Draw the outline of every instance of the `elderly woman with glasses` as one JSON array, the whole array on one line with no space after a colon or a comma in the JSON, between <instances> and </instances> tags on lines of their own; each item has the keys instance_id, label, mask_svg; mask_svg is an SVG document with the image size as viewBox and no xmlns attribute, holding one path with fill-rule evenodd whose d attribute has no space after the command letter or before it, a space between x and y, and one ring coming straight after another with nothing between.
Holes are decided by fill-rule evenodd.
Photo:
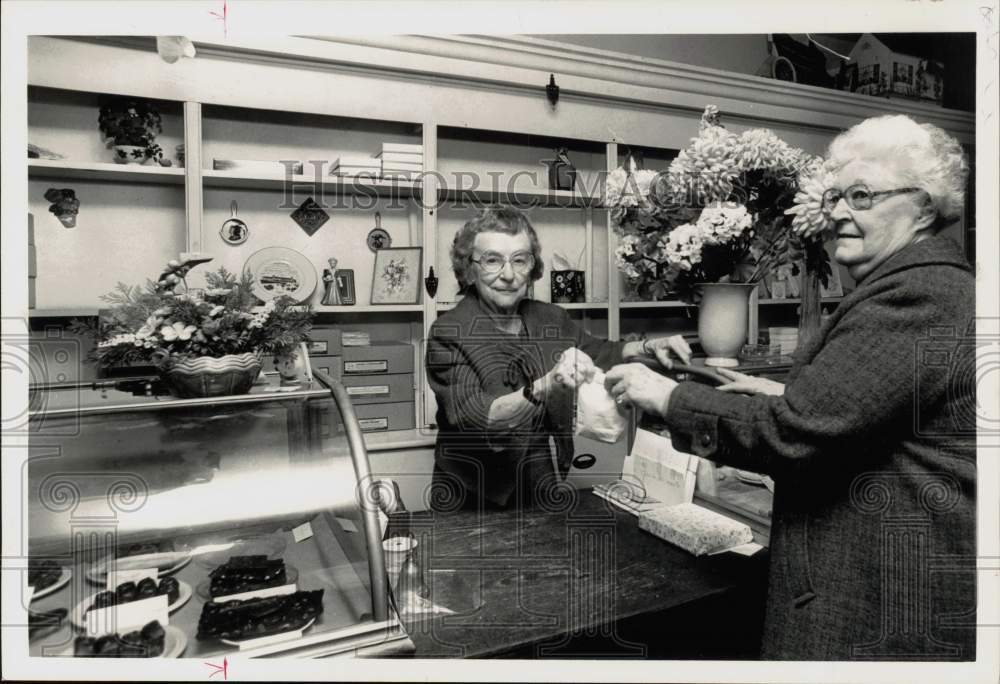
<instances>
[{"instance_id":1,"label":"elderly woman with glasses","mask_svg":"<svg viewBox=\"0 0 1000 684\"><path fill-rule=\"evenodd\" d=\"M679 384L636 364L618 366L607 374L606 385L614 396L665 418L675 447L732 466L770 475L775 482L770 553L770 575L763 648L764 658L804 660L975 660L976 557L975 514L975 282L960 247L940 231L961 217L967 168L960 144L940 129L899 115L864 120L835 139L827 152L836 178L823 197L835 240L834 258L858 281L809 345L798 351L786 385L731 374L724 392L687 382Z\"/></svg>"},{"instance_id":2,"label":"elderly woman with glasses","mask_svg":"<svg viewBox=\"0 0 1000 684\"><path fill-rule=\"evenodd\" d=\"M543 267L538 236L525 214L515 208L494 206L484 209L457 232L450 252L454 272L465 296L453 309L441 315L432 326L427 344L426 364L428 381L436 396L438 433L430 504L436 508L527 506L544 502L567 471L573 455L574 393L579 384L591 380L597 370L634 357L650 356L668 364L668 350L686 348L680 336L623 343L595 338L579 327L561 307L527 298L529 284L541 278ZM556 446L554 463L550 437Z\"/></svg>"}]
</instances>

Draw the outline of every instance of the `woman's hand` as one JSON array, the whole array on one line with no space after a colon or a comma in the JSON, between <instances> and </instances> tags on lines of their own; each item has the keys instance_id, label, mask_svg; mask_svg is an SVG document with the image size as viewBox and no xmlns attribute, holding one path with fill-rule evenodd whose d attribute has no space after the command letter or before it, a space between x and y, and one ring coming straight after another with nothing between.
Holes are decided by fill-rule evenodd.
<instances>
[{"instance_id":1,"label":"woman's hand","mask_svg":"<svg viewBox=\"0 0 1000 684\"><path fill-rule=\"evenodd\" d=\"M785 387L783 383L764 378L751 376L725 368L715 368L716 372L732 381L716 388L721 391L741 393L751 395L757 394L779 396L783 395Z\"/></svg>"},{"instance_id":2,"label":"woman's hand","mask_svg":"<svg viewBox=\"0 0 1000 684\"><path fill-rule=\"evenodd\" d=\"M584 352L576 348L571 348L562 352L556 365L545 376L547 389L555 387L567 390L574 390L584 383L592 380L597 369L591 358Z\"/></svg>"},{"instance_id":3,"label":"woman's hand","mask_svg":"<svg viewBox=\"0 0 1000 684\"><path fill-rule=\"evenodd\" d=\"M672 336L648 339L643 343L643 351L654 356L665 368L669 369L673 367L673 362L671 358L671 354L678 358L685 364L689 364L692 352L688 344L681 334Z\"/></svg>"},{"instance_id":4,"label":"woman's hand","mask_svg":"<svg viewBox=\"0 0 1000 684\"><path fill-rule=\"evenodd\" d=\"M671 393L678 383L653 371L642 364L634 363L630 364L621 364L614 367L607 373L605 383L606 388L620 406L634 406L644 411L665 417Z\"/></svg>"}]
</instances>

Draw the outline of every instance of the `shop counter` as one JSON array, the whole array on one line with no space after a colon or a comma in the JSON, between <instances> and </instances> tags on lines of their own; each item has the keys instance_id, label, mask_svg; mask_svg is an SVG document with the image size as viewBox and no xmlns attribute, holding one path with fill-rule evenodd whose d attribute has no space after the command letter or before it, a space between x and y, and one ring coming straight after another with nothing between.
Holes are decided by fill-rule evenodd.
<instances>
[{"instance_id":1,"label":"shop counter","mask_svg":"<svg viewBox=\"0 0 1000 684\"><path fill-rule=\"evenodd\" d=\"M397 515L390 522L389 535L411 535L416 539L419 562L428 596L416 606L397 592L397 605L418 657L753 659L758 655L766 584L766 550L748 558L731 553L698 558L639 529L635 517L587 491L559 490L566 495L544 507L525 511L461 511L450 513L427 512Z\"/></svg>"}]
</instances>

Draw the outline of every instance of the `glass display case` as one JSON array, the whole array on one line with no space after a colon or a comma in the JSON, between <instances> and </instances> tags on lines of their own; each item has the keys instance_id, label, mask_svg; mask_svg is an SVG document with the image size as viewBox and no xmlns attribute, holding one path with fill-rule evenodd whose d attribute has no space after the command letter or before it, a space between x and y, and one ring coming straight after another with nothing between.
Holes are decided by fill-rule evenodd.
<instances>
[{"instance_id":1,"label":"glass display case","mask_svg":"<svg viewBox=\"0 0 1000 684\"><path fill-rule=\"evenodd\" d=\"M33 387L30 396L30 457L28 461L29 651L32 656L114 656L210 658L237 651L246 656L384 655L413 649L395 613L386 580L376 500L364 444L345 389L320 373L314 382L283 388L276 378L265 374L248 395L179 400L161 392L153 378Z\"/></svg>"}]
</instances>

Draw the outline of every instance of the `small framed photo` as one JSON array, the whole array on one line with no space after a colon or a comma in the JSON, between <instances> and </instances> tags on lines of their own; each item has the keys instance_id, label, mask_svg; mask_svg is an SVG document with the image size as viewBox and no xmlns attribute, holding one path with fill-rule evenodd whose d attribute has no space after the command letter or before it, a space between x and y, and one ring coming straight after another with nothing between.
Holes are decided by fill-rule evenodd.
<instances>
[{"instance_id":1,"label":"small framed photo","mask_svg":"<svg viewBox=\"0 0 1000 684\"><path fill-rule=\"evenodd\" d=\"M419 302L422 273L422 247L402 247L382 249L376 251L372 285L371 304L415 304Z\"/></svg>"},{"instance_id":2,"label":"small framed photo","mask_svg":"<svg viewBox=\"0 0 1000 684\"><path fill-rule=\"evenodd\" d=\"M352 305L356 304L354 271L350 269L337 269L335 275L335 283L340 300L342 305Z\"/></svg>"}]
</instances>

